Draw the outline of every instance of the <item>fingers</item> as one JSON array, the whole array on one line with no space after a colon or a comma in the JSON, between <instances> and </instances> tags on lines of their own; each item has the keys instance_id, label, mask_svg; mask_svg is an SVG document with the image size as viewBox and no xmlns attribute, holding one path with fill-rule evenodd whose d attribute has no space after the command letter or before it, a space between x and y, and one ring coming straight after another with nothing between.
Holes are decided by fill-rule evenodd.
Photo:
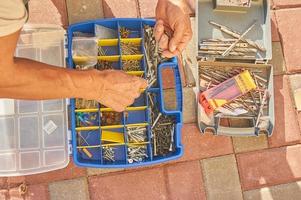
<instances>
[{"instance_id":1,"label":"fingers","mask_svg":"<svg viewBox=\"0 0 301 200\"><path fill-rule=\"evenodd\" d=\"M155 32L155 38L158 42L162 36L164 32L164 24L163 20L158 20L156 23L154 28Z\"/></svg>"},{"instance_id":2,"label":"fingers","mask_svg":"<svg viewBox=\"0 0 301 200\"><path fill-rule=\"evenodd\" d=\"M159 42L159 47L163 50L164 50L168 49L169 37L165 34L163 34L160 39Z\"/></svg>"},{"instance_id":3,"label":"fingers","mask_svg":"<svg viewBox=\"0 0 301 200\"><path fill-rule=\"evenodd\" d=\"M175 24L174 28L174 32L173 36L170 41L169 44L169 50L170 52L174 52L177 48L178 45L181 41L184 35L186 26L182 23L181 22L183 21L177 21Z\"/></svg>"}]
</instances>

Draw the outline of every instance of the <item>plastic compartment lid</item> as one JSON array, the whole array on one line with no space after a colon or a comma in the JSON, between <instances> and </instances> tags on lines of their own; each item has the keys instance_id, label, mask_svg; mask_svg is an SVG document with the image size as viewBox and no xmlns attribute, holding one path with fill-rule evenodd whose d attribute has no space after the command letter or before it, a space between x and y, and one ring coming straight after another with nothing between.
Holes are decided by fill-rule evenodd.
<instances>
[{"instance_id":1,"label":"plastic compartment lid","mask_svg":"<svg viewBox=\"0 0 301 200\"><path fill-rule=\"evenodd\" d=\"M0 99L0 158L1 162L0 167L0 176L17 176L41 173L63 168L69 163L69 154L68 149L69 143L67 135L66 99L38 101L31 101L8 99ZM21 57L38 61L61 67L65 67L65 30L59 26L47 25L25 25L23 30L20 36L15 55Z\"/></svg>"}]
</instances>

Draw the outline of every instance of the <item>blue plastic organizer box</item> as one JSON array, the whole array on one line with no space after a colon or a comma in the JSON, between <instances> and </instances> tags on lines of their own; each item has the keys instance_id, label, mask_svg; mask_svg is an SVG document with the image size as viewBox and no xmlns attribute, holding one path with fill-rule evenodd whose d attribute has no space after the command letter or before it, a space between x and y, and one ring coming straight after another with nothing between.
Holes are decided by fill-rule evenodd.
<instances>
[{"instance_id":1,"label":"blue plastic organizer box","mask_svg":"<svg viewBox=\"0 0 301 200\"><path fill-rule=\"evenodd\" d=\"M75 106L75 99L71 99L71 120L72 142L74 162L79 166L87 167L106 168L124 168L140 166L145 166L164 162L177 159L183 155L183 149L181 143L182 113L182 88L177 59L174 58L158 65L157 86L152 87L144 91L138 99L129 107L128 111L120 114L120 123L115 125L107 125L102 123L102 113L111 109L104 108L99 104L97 108L93 109L83 109L77 110ZM147 25L152 27L156 24L154 20L140 19L108 19L104 20L94 20L70 25L68 29L68 64L69 68L76 68L72 56L72 40L75 32L94 34L95 29L95 25L100 25L118 31L118 38L114 39L104 39L98 44L114 44L112 45L104 45L104 49L107 48L105 57L98 59L107 59L112 63L114 68L118 70L122 70L123 60L139 59L141 64L141 71L131 73L134 75L141 74L145 79L146 75L146 64L144 44L144 34L143 27ZM155 101L161 113L164 115L173 117L175 121L174 144L174 150L164 155L158 156L154 156L153 149L152 135L151 130L150 111L148 93L155 95ZM131 145L127 137L126 127L134 127L137 126L144 126L147 130L147 141L143 143L134 145L146 145L147 157L139 162L129 162L128 157L128 147ZM162 69L172 68L174 74L177 106L176 110L167 110L164 106L164 98L162 82ZM106 146L102 140L104 131L111 131L121 133L124 142L114 146L114 161L109 161L104 159L104 149ZM141 55L122 55L120 41L133 39L141 45ZM76 115L79 113L86 113L88 117L92 113L95 120L92 124L80 124L76 123ZM127 39L120 38L120 27L124 27L131 31ZM84 144L78 144L78 131L84 139ZM88 151L88 153L83 151L83 148Z\"/></svg>"}]
</instances>

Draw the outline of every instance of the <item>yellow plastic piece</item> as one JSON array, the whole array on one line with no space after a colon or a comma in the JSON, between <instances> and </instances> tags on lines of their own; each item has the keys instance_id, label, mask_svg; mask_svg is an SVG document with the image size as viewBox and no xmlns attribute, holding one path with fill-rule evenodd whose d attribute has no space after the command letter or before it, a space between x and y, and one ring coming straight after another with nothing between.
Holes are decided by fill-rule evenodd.
<instances>
[{"instance_id":1,"label":"yellow plastic piece","mask_svg":"<svg viewBox=\"0 0 301 200\"><path fill-rule=\"evenodd\" d=\"M101 61L117 62L118 62L120 57L119 55L114 55L112 56L98 56L98 60Z\"/></svg>"},{"instance_id":2,"label":"yellow plastic piece","mask_svg":"<svg viewBox=\"0 0 301 200\"><path fill-rule=\"evenodd\" d=\"M245 70L245 71L241 73L237 76L236 75L235 80L238 86L243 94L250 91L251 90L256 88L256 85L252 77L251 76L250 72L247 70Z\"/></svg>"},{"instance_id":3,"label":"yellow plastic piece","mask_svg":"<svg viewBox=\"0 0 301 200\"><path fill-rule=\"evenodd\" d=\"M126 145L131 146L139 146L148 144L151 142L142 142L138 143L126 143L128 144L124 143L112 143L99 145L89 146L77 146L77 149L83 149L90 148L88 149L97 148L103 147L118 146Z\"/></svg>"},{"instance_id":4,"label":"yellow plastic piece","mask_svg":"<svg viewBox=\"0 0 301 200\"><path fill-rule=\"evenodd\" d=\"M101 140L104 141L109 142L120 143L124 143L124 138L123 134L119 132L107 131L102 131L102 135Z\"/></svg>"},{"instance_id":5,"label":"yellow plastic piece","mask_svg":"<svg viewBox=\"0 0 301 200\"><path fill-rule=\"evenodd\" d=\"M73 59L74 63L79 64L87 62L90 60L94 60L96 58L93 56L73 56Z\"/></svg>"},{"instance_id":6,"label":"yellow plastic piece","mask_svg":"<svg viewBox=\"0 0 301 200\"><path fill-rule=\"evenodd\" d=\"M141 45L142 38L123 38L122 37L121 42L126 43L130 43L138 45Z\"/></svg>"},{"instance_id":7,"label":"yellow plastic piece","mask_svg":"<svg viewBox=\"0 0 301 200\"><path fill-rule=\"evenodd\" d=\"M87 127L78 127L74 129L77 131L82 131L95 130L99 129L99 126L91 126Z\"/></svg>"},{"instance_id":8,"label":"yellow plastic piece","mask_svg":"<svg viewBox=\"0 0 301 200\"><path fill-rule=\"evenodd\" d=\"M147 106L140 106L138 107L128 107L124 110L129 111L139 111L147 109ZM87 113L92 112L98 112L98 108L95 108L91 109L77 109L75 110L76 114L78 112L83 112ZM114 110L111 108L100 108L100 112L109 112Z\"/></svg>"},{"instance_id":9,"label":"yellow plastic piece","mask_svg":"<svg viewBox=\"0 0 301 200\"><path fill-rule=\"evenodd\" d=\"M87 148L84 148L82 149L85 154L90 158L92 158L92 155Z\"/></svg>"},{"instance_id":10,"label":"yellow plastic piece","mask_svg":"<svg viewBox=\"0 0 301 200\"><path fill-rule=\"evenodd\" d=\"M222 106L227 103L227 101L223 99L209 99L209 101L210 105L214 108L212 109L215 109Z\"/></svg>"},{"instance_id":11,"label":"yellow plastic piece","mask_svg":"<svg viewBox=\"0 0 301 200\"><path fill-rule=\"evenodd\" d=\"M118 39L102 39L98 40L98 46L117 46L118 44Z\"/></svg>"},{"instance_id":12,"label":"yellow plastic piece","mask_svg":"<svg viewBox=\"0 0 301 200\"><path fill-rule=\"evenodd\" d=\"M144 73L144 71L127 71L126 73L130 75L139 76L143 75Z\"/></svg>"},{"instance_id":13,"label":"yellow plastic piece","mask_svg":"<svg viewBox=\"0 0 301 200\"><path fill-rule=\"evenodd\" d=\"M95 57L91 56L73 56L73 59L74 63L78 64L83 63L84 63L90 60L95 59ZM118 62L120 57L119 55L116 55L112 56L97 56L98 61L99 60L113 62Z\"/></svg>"},{"instance_id":14,"label":"yellow plastic piece","mask_svg":"<svg viewBox=\"0 0 301 200\"><path fill-rule=\"evenodd\" d=\"M139 54L135 55L122 55L121 58L123 61L132 60L141 60L143 58L143 54Z\"/></svg>"}]
</instances>

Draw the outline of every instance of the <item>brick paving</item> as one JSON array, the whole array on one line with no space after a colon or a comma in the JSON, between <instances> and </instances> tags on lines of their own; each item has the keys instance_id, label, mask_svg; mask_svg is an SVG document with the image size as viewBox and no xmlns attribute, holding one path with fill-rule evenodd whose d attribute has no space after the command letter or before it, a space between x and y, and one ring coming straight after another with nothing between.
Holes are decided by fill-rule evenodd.
<instances>
[{"instance_id":1,"label":"brick paving","mask_svg":"<svg viewBox=\"0 0 301 200\"><path fill-rule=\"evenodd\" d=\"M263 136L256 138L244 138L216 137L209 133L200 134L196 124L195 107L192 102L195 102L194 96L190 88L185 88L184 93L184 114L187 124L183 125L182 142L184 147L184 155L181 159L165 164L143 168L109 170L105 169L87 169L75 167L71 160L67 168L47 173L22 177L6 178L0 178L0 200L4 199L9 194L3 189L15 187L25 181L30 187L25 199L30 200L67 199L97 200L130 199L164 199L190 199L194 200L213 199L228 199L233 200L240 199L251 200L290 199L294 200L301 199L301 155L300 134L301 113L297 113L294 102L293 91L301 87L300 81L301 75L301 43L300 35L301 31L301 0L271 0L272 18L273 61L275 77L275 110L276 122L274 135L271 139ZM44 23L61 25L65 27L72 23L88 19L106 17L154 17L155 2L146 0L93 0L93 2L85 0L31 0L29 21L33 23ZM12 195L16 190L11 190Z\"/></svg>"}]
</instances>

